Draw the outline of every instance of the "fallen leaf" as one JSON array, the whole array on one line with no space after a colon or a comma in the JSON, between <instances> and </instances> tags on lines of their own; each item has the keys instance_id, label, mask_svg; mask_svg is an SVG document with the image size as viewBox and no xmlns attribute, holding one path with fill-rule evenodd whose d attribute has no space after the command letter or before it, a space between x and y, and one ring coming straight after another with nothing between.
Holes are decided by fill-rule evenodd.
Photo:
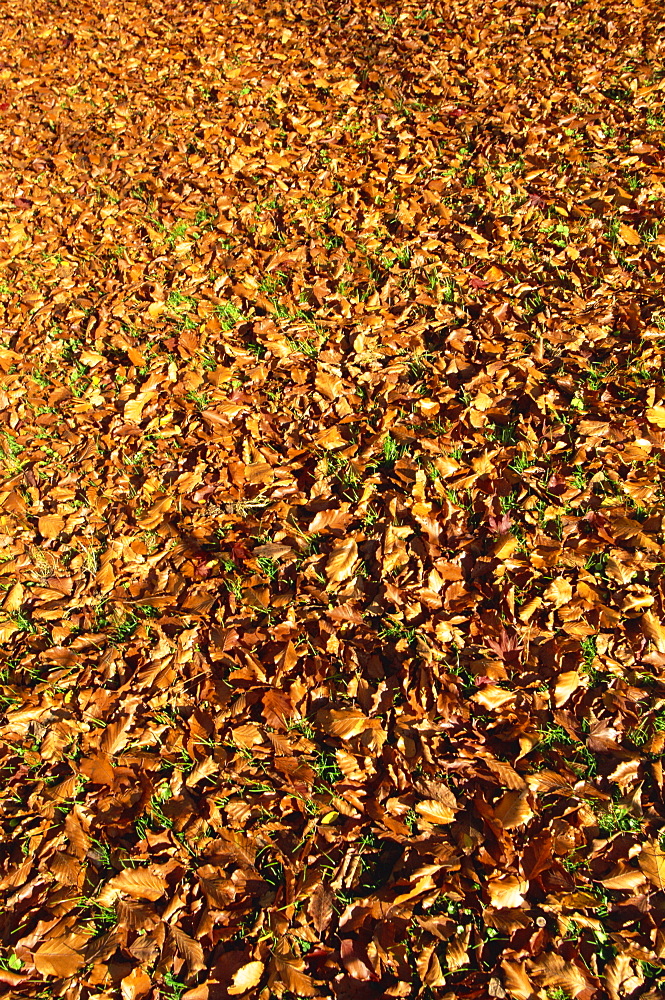
<instances>
[{"instance_id":1,"label":"fallen leaf","mask_svg":"<svg viewBox=\"0 0 665 1000\"><path fill-rule=\"evenodd\" d=\"M358 555L357 543L354 538L347 538L335 542L331 553L326 564L326 574L330 583L339 583L349 578L352 574Z\"/></svg>"},{"instance_id":2,"label":"fallen leaf","mask_svg":"<svg viewBox=\"0 0 665 1000\"><path fill-rule=\"evenodd\" d=\"M264 969L264 963L258 960L254 960L249 962L242 966L233 974L232 985L227 987L227 992L231 995L238 995L246 992L258 985L263 975Z\"/></svg>"}]
</instances>

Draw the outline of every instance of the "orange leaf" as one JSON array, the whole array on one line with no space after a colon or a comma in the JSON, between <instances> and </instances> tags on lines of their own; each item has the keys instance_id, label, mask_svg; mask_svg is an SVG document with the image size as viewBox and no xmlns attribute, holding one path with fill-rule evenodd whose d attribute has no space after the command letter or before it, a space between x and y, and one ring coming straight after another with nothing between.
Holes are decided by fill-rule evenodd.
<instances>
[{"instance_id":1,"label":"orange leaf","mask_svg":"<svg viewBox=\"0 0 665 1000\"><path fill-rule=\"evenodd\" d=\"M116 893L126 894L133 898L155 901L164 895L167 884L165 879L161 876L154 874L143 868L130 869L126 868L119 874L110 879L104 888L102 893L105 899Z\"/></svg>"},{"instance_id":2,"label":"orange leaf","mask_svg":"<svg viewBox=\"0 0 665 1000\"><path fill-rule=\"evenodd\" d=\"M658 890L665 890L665 851L659 846L658 842L654 840L646 844L642 849L638 857L638 863L641 869Z\"/></svg>"},{"instance_id":3,"label":"orange leaf","mask_svg":"<svg viewBox=\"0 0 665 1000\"><path fill-rule=\"evenodd\" d=\"M123 1000L135 1000L144 995L151 989L152 983L150 978L141 968L135 967L132 972L121 980L120 986Z\"/></svg>"},{"instance_id":4,"label":"orange leaf","mask_svg":"<svg viewBox=\"0 0 665 1000\"><path fill-rule=\"evenodd\" d=\"M35 967L40 974L60 978L68 978L74 975L85 962L82 946L87 940L86 936L78 934L67 934L63 936L51 938L42 943L33 956Z\"/></svg>"},{"instance_id":5,"label":"orange leaf","mask_svg":"<svg viewBox=\"0 0 665 1000\"><path fill-rule=\"evenodd\" d=\"M453 822L455 817L455 810L444 804L435 800L425 800L415 805L415 811L430 823L442 825Z\"/></svg>"},{"instance_id":6,"label":"orange leaf","mask_svg":"<svg viewBox=\"0 0 665 1000\"><path fill-rule=\"evenodd\" d=\"M63 530L65 522L61 516L52 514L42 516L38 518L38 526L40 534L47 539L57 538Z\"/></svg>"},{"instance_id":7,"label":"orange leaf","mask_svg":"<svg viewBox=\"0 0 665 1000\"><path fill-rule=\"evenodd\" d=\"M347 579L351 576L358 554L357 544L354 538L349 538L336 541L333 546L333 550L327 561L326 568L326 574L330 582L338 583Z\"/></svg>"},{"instance_id":8,"label":"orange leaf","mask_svg":"<svg viewBox=\"0 0 665 1000\"><path fill-rule=\"evenodd\" d=\"M227 992L231 995L236 995L244 993L258 985L262 977L264 970L264 963L257 960L251 961L240 967L233 975L232 985L227 987Z\"/></svg>"},{"instance_id":9,"label":"orange leaf","mask_svg":"<svg viewBox=\"0 0 665 1000\"><path fill-rule=\"evenodd\" d=\"M646 414L647 420L652 423L661 428L665 428L665 406L658 405L647 409Z\"/></svg>"}]
</instances>

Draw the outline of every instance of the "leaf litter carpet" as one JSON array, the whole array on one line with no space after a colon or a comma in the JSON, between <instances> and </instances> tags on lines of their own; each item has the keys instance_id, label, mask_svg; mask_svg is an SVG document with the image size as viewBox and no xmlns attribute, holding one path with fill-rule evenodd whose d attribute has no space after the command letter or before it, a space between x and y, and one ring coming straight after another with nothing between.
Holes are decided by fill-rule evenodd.
<instances>
[{"instance_id":1,"label":"leaf litter carpet","mask_svg":"<svg viewBox=\"0 0 665 1000\"><path fill-rule=\"evenodd\" d=\"M664 782L665 710L664 464L665 10L656 0L356 3L4 2L0 11L1 733L0 988L12 998L223 1000L228 997L615 999L662 996L665 944Z\"/></svg>"}]
</instances>

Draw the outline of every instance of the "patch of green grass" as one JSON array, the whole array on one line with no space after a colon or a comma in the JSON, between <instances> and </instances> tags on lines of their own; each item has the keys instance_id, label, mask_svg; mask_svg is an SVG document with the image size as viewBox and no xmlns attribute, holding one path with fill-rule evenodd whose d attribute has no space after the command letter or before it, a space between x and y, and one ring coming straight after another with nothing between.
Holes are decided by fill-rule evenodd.
<instances>
[{"instance_id":1,"label":"patch of green grass","mask_svg":"<svg viewBox=\"0 0 665 1000\"><path fill-rule=\"evenodd\" d=\"M270 580L274 580L278 574L278 567L272 558L260 557L257 560L258 565L264 573L268 576Z\"/></svg>"},{"instance_id":2,"label":"patch of green grass","mask_svg":"<svg viewBox=\"0 0 665 1000\"><path fill-rule=\"evenodd\" d=\"M23 961L16 955L14 951L10 951L6 954L0 955L0 967L6 971L14 973L20 972L23 968Z\"/></svg>"},{"instance_id":3,"label":"patch of green grass","mask_svg":"<svg viewBox=\"0 0 665 1000\"><path fill-rule=\"evenodd\" d=\"M164 1000L181 1000L183 993L187 990L188 986L186 982L182 982L173 972L168 971L163 974L162 981L162 985L159 990L160 998L164 998Z\"/></svg>"},{"instance_id":4,"label":"patch of green grass","mask_svg":"<svg viewBox=\"0 0 665 1000\"><path fill-rule=\"evenodd\" d=\"M403 623L388 616L377 632L378 636L383 640L389 642L396 642L403 640L410 644L415 642L417 631L416 627L408 627Z\"/></svg>"},{"instance_id":5,"label":"patch of green grass","mask_svg":"<svg viewBox=\"0 0 665 1000\"><path fill-rule=\"evenodd\" d=\"M487 433L487 440L508 446L517 444L516 423L512 422L504 424L495 423L489 426Z\"/></svg>"},{"instance_id":6,"label":"patch of green grass","mask_svg":"<svg viewBox=\"0 0 665 1000\"><path fill-rule=\"evenodd\" d=\"M627 807L613 803L604 812L597 814L598 818L598 825L603 832L609 835L619 832L640 832L641 828L641 823L639 818L631 814Z\"/></svg>"},{"instance_id":7,"label":"patch of green grass","mask_svg":"<svg viewBox=\"0 0 665 1000\"><path fill-rule=\"evenodd\" d=\"M240 309L233 303L229 301L224 301L214 306L214 313L218 318L223 331L230 331L242 318L242 314Z\"/></svg>"},{"instance_id":8,"label":"patch of green grass","mask_svg":"<svg viewBox=\"0 0 665 1000\"><path fill-rule=\"evenodd\" d=\"M6 432L0 436L0 460L3 464L10 475L14 475L23 469L27 462L19 460L18 456L22 453L23 447L13 436Z\"/></svg>"},{"instance_id":9,"label":"patch of green grass","mask_svg":"<svg viewBox=\"0 0 665 1000\"><path fill-rule=\"evenodd\" d=\"M172 290L169 295L166 301L168 308L177 313L186 313L196 308L196 300L191 296L183 294L176 290Z\"/></svg>"},{"instance_id":10,"label":"patch of green grass","mask_svg":"<svg viewBox=\"0 0 665 1000\"><path fill-rule=\"evenodd\" d=\"M198 410L203 410L208 408L211 403L207 394L194 390L187 391L186 398L193 403Z\"/></svg>"}]
</instances>

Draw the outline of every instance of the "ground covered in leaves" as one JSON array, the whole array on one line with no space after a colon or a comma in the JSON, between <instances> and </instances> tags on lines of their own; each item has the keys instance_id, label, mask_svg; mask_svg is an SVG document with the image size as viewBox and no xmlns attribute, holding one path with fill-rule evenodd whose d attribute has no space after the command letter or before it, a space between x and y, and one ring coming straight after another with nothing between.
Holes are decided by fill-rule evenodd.
<instances>
[{"instance_id":1,"label":"ground covered in leaves","mask_svg":"<svg viewBox=\"0 0 665 1000\"><path fill-rule=\"evenodd\" d=\"M665 716L664 480L665 10L657 0L455 0L451 3L110 2L6 0L0 11L0 581L1 699L0 988L15 998L223 1000L228 997L615 999L661 996L665 962L664 778Z\"/></svg>"}]
</instances>

